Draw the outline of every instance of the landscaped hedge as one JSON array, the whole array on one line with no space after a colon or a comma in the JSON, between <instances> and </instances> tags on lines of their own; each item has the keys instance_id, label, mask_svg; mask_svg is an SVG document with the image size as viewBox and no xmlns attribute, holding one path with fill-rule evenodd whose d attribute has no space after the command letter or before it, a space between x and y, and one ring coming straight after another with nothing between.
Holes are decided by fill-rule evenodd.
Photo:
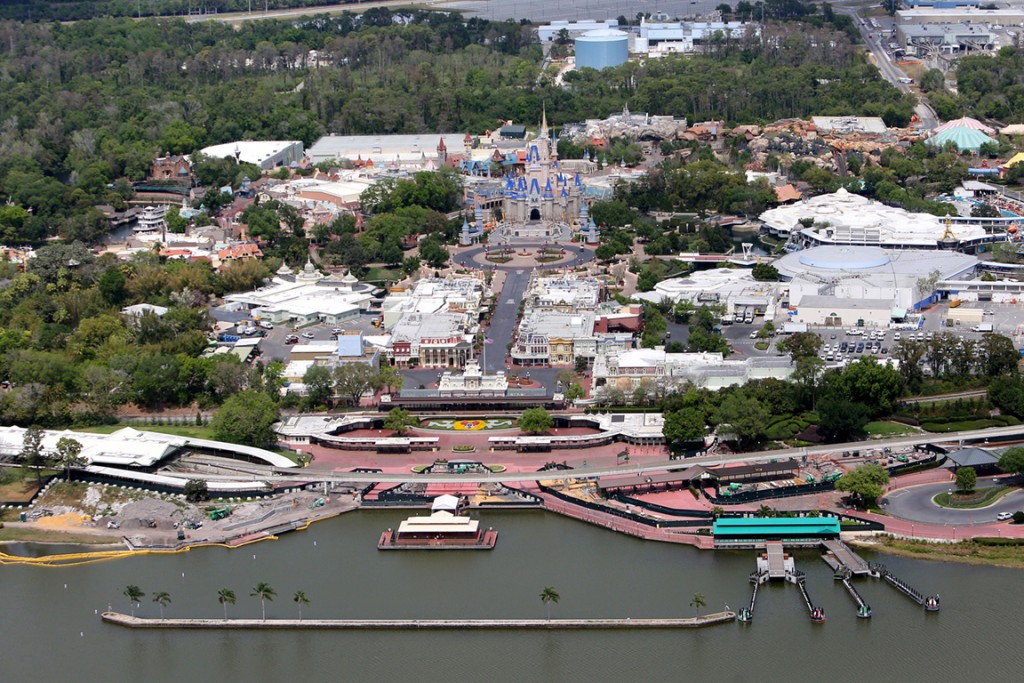
<instances>
[{"instance_id":1,"label":"landscaped hedge","mask_svg":"<svg viewBox=\"0 0 1024 683\"><path fill-rule=\"evenodd\" d=\"M974 542L980 545L991 546L1019 546L1024 545L1024 539L1018 538L986 537L978 537L973 539Z\"/></svg>"},{"instance_id":2,"label":"landscaped hedge","mask_svg":"<svg viewBox=\"0 0 1024 683\"><path fill-rule=\"evenodd\" d=\"M777 417L768 422L765 431L766 438L770 440L788 440L805 430L816 421L809 418L817 418L817 414L805 413L798 416L789 415L789 414Z\"/></svg>"},{"instance_id":3,"label":"landscaped hedge","mask_svg":"<svg viewBox=\"0 0 1024 683\"><path fill-rule=\"evenodd\" d=\"M1017 418L1007 415L1003 415L982 419L971 419L957 420L952 418L948 419L939 419L922 423L921 426L925 431L943 433L984 429L994 427L1011 426L1021 424Z\"/></svg>"}]
</instances>

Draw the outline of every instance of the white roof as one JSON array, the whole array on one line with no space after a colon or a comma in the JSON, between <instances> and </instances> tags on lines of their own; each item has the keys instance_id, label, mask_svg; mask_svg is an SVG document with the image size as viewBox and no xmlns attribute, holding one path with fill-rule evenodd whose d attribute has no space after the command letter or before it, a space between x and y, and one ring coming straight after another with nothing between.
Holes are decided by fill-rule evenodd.
<instances>
[{"instance_id":1,"label":"white roof","mask_svg":"<svg viewBox=\"0 0 1024 683\"><path fill-rule=\"evenodd\" d=\"M443 137L448 154L459 153L463 150L466 132L441 134L437 133L429 133L406 135L380 135L346 136L328 135L317 140L309 150L309 157L314 163L326 160L347 158L354 161L360 158L364 161L371 160L376 164L383 162L402 161L414 161L423 157L434 158L438 157L437 146Z\"/></svg>"},{"instance_id":2,"label":"white roof","mask_svg":"<svg viewBox=\"0 0 1024 683\"><path fill-rule=\"evenodd\" d=\"M409 533L443 533L447 532L470 533L476 532L479 527L479 521L468 517L456 516L446 510L439 510L428 516L420 516L408 518L399 525L398 534Z\"/></svg>"},{"instance_id":3,"label":"white roof","mask_svg":"<svg viewBox=\"0 0 1024 683\"><path fill-rule=\"evenodd\" d=\"M201 150L201 154L210 157L217 158L234 157L237 151L242 162L260 165L267 159L293 145L302 145L301 141L236 141L207 147Z\"/></svg>"},{"instance_id":4,"label":"white roof","mask_svg":"<svg viewBox=\"0 0 1024 683\"><path fill-rule=\"evenodd\" d=\"M54 452L61 437L71 438L83 445L81 456L91 464L115 465L126 467L151 467L180 449L190 445L219 450L233 451L278 467L295 467L295 463L289 459L267 450L229 443L135 430L129 426L109 434L100 434L62 430L44 430L42 445L44 452ZM22 448L25 429L17 426L0 427L0 454L18 454Z\"/></svg>"},{"instance_id":5,"label":"white roof","mask_svg":"<svg viewBox=\"0 0 1024 683\"><path fill-rule=\"evenodd\" d=\"M772 209L761 214L760 219L769 227L784 233L795 231L814 234L825 241L841 243L845 241L868 242L880 244L934 246L942 239L946 231L945 220L932 214L912 213L900 208L888 206L840 188L837 192L815 197ZM969 240L984 237L986 233L982 226L953 222L949 229L957 240ZM814 219L816 227L804 229L800 219Z\"/></svg>"},{"instance_id":6,"label":"white roof","mask_svg":"<svg viewBox=\"0 0 1024 683\"><path fill-rule=\"evenodd\" d=\"M448 494L444 494L434 499L431 509L434 512L441 510L456 510L460 501L460 497Z\"/></svg>"}]
</instances>

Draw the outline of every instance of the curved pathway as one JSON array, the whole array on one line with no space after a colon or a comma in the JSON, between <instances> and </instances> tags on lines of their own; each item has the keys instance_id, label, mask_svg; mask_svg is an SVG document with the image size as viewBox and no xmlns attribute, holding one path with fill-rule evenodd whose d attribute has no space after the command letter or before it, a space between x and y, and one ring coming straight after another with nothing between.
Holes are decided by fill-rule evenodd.
<instances>
[{"instance_id":1,"label":"curved pathway","mask_svg":"<svg viewBox=\"0 0 1024 683\"><path fill-rule=\"evenodd\" d=\"M996 522L997 513L1012 512L1024 509L1024 491L1019 490L1008 493L991 505L984 508L974 509L954 509L941 507L933 501L935 495L948 491L956 485L951 482L940 482L898 489L889 493L880 500L882 506L890 516L909 521L930 524L956 526L970 526L990 524ZM992 480L985 476L986 484Z\"/></svg>"},{"instance_id":2,"label":"curved pathway","mask_svg":"<svg viewBox=\"0 0 1024 683\"><path fill-rule=\"evenodd\" d=\"M514 241L507 245L481 246L461 248L453 256L453 262L465 267L485 270L491 268L500 270L511 271L569 267L576 267L593 260L595 256L593 249L575 244L563 244L552 241L535 240L537 241ZM506 247L515 249L517 253L522 249L531 250L531 256L527 257L515 256L510 262L498 264L487 260L486 255L491 249L498 250ZM566 253L565 257L551 262L538 263L532 254L532 252L545 247L563 249Z\"/></svg>"}]
</instances>

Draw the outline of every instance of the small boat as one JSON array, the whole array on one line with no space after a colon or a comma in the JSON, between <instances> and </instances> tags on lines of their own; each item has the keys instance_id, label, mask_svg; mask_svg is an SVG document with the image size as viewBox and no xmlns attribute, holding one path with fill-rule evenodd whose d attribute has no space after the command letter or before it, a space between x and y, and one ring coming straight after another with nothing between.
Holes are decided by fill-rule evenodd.
<instances>
[{"instance_id":1,"label":"small boat","mask_svg":"<svg viewBox=\"0 0 1024 683\"><path fill-rule=\"evenodd\" d=\"M925 601L924 606L926 611L935 612L940 611L940 600L938 595L928 597Z\"/></svg>"},{"instance_id":2,"label":"small boat","mask_svg":"<svg viewBox=\"0 0 1024 683\"><path fill-rule=\"evenodd\" d=\"M747 623L751 622L753 618L753 612L748 608L742 608L739 613L738 620L742 622Z\"/></svg>"},{"instance_id":3,"label":"small boat","mask_svg":"<svg viewBox=\"0 0 1024 683\"><path fill-rule=\"evenodd\" d=\"M815 623L824 623L826 620L824 609L820 607L815 607L811 612L811 621Z\"/></svg>"},{"instance_id":4,"label":"small boat","mask_svg":"<svg viewBox=\"0 0 1024 683\"><path fill-rule=\"evenodd\" d=\"M859 607L857 611L857 617L863 619L871 618L873 613L871 607L866 604Z\"/></svg>"}]
</instances>

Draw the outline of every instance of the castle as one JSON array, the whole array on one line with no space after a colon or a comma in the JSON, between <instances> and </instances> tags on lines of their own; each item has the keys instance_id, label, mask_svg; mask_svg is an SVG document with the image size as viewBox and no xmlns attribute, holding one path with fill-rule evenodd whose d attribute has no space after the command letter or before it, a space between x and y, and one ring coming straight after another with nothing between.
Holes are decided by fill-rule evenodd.
<instances>
[{"instance_id":1,"label":"castle","mask_svg":"<svg viewBox=\"0 0 1024 683\"><path fill-rule=\"evenodd\" d=\"M508 176L504 183L502 208L505 223L515 225L510 229L515 236L550 237L560 234L565 226L579 222L586 212L583 186L579 173L571 175L563 174L559 169L555 143L549 131L545 113L542 118L539 136L534 140L527 143L525 163L521 174Z\"/></svg>"}]
</instances>

